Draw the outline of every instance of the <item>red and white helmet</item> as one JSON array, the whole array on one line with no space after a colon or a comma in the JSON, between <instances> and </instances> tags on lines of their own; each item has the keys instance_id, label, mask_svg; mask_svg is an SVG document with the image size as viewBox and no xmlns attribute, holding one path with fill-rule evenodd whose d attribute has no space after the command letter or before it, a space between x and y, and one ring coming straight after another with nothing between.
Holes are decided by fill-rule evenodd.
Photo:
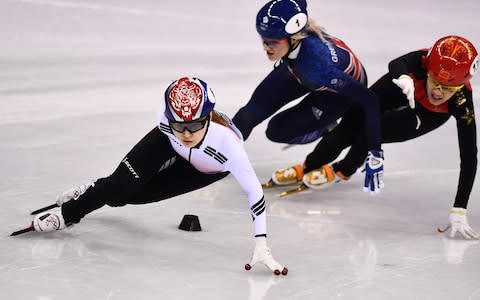
<instances>
[{"instance_id":1,"label":"red and white helmet","mask_svg":"<svg viewBox=\"0 0 480 300\"><path fill-rule=\"evenodd\" d=\"M168 120L172 122L189 122L197 120L206 116L213 110L215 103L215 97L212 90L208 87L206 82L194 77L183 77L172 82L166 89L164 94L165 106L165 114Z\"/></svg>"},{"instance_id":2,"label":"red and white helmet","mask_svg":"<svg viewBox=\"0 0 480 300\"><path fill-rule=\"evenodd\" d=\"M425 60L425 66L430 77L437 82L444 85L454 86L464 84L478 71L479 65L478 53L473 44L465 38L459 36L451 35L439 39L430 50Z\"/></svg>"}]
</instances>

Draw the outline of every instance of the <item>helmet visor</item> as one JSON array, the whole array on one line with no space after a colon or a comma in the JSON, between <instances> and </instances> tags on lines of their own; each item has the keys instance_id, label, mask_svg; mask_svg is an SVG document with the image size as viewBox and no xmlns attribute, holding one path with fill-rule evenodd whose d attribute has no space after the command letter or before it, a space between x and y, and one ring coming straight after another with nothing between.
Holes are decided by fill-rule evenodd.
<instances>
[{"instance_id":1,"label":"helmet visor","mask_svg":"<svg viewBox=\"0 0 480 300\"><path fill-rule=\"evenodd\" d=\"M184 130L187 130L191 133L193 133L203 129L208 120L208 118L206 117L201 119L189 122L169 122L170 127L177 132L182 133L186 131Z\"/></svg>"}]
</instances>

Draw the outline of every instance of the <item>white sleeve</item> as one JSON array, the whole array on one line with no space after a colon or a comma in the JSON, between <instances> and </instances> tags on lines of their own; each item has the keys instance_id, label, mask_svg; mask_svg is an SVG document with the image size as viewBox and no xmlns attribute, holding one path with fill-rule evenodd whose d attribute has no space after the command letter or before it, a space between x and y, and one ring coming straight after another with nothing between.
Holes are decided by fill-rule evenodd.
<instances>
[{"instance_id":1,"label":"white sleeve","mask_svg":"<svg viewBox=\"0 0 480 300\"><path fill-rule=\"evenodd\" d=\"M244 148L243 143L235 138L236 139L228 139L228 143L230 154L229 159L226 166L239 183L243 191L247 194L251 215L253 220L255 236L266 235L266 205L261 185L251 164Z\"/></svg>"}]
</instances>

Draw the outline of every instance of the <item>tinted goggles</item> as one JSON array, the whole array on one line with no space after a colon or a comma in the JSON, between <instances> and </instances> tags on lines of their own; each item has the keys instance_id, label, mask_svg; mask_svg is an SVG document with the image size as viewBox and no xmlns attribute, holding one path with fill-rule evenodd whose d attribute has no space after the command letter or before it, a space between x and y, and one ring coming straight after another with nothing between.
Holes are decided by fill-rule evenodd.
<instances>
[{"instance_id":1,"label":"tinted goggles","mask_svg":"<svg viewBox=\"0 0 480 300\"><path fill-rule=\"evenodd\" d=\"M272 48L279 46L280 42L283 40L288 40L284 38L282 39L274 39L262 38L262 43L266 46Z\"/></svg>"},{"instance_id":2,"label":"tinted goggles","mask_svg":"<svg viewBox=\"0 0 480 300\"><path fill-rule=\"evenodd\" d=\"M432 79L430 75L427 75L428 79L432 85L434 89L440 89L438 90L443 91L445 90L450 92L455 93L462 89L464 86L464 84L456 86L451 86L443 85Z\"/></svg>"},{"instance_id":3,"label":"tinted goggles","mask_svg":"<svg viewBox=\"0 0 480 300\"><path fill-rule=\"evenodd\" d=\"M203 129L208 120L207 116L205 118L194 121L188 122L169 122L170 127L174 130L180 133L186 132L184 131L187 130L191 133L193 133Z\"/></svg>"}]
</instances>

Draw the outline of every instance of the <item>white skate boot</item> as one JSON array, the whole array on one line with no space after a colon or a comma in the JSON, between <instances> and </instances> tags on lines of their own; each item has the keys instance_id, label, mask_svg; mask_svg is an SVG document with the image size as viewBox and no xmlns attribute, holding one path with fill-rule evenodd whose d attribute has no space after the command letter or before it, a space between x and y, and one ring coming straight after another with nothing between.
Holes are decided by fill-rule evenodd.
<instances>
[{"instance_id":1,"label":"white skate boot","mask_svg":"<svg viewBox=\"0 0 480 300\"><path fill-rule=\"evenodd\" d=\"M93 187L95 184L95 180L93 180L89 182L81 185L75 188L70 189L57 196L56 204L60 207L66 202L72 200L77 200L80 196L84 194L88 188Z\"/></svg>"},{"instance_id":2,"label":"white skate boot","mask_svg":"<svg viewBox=\"0 0 480 300\"><path fill-rule=\"evenodd\" d=\"M277 185L288 185L298 183L302 181L303 173L303 166L299 165L295 165L290 167L278 169L274 171L271 178L273 182Z\"/></svg>"},{"instance_id":3,"label":"white skate boot","mask_svg":"<svg viewBox=\"0 0 480 300\"><path fill-rule=\"evenodd\" d=\"M48 211L53 208L60 207L66 202L67 202L71 200L76 200L88 190L88 188L93 187L95 184L96 180L92 180L92 181L74 188L68 190L57 196L56 202L54 204L46 206L31 212L31 215L36 215L43 212Z\"/></svg>"},{"instance_id":4,"label":"white skate boot","mask_svg":"<svg viewBox=\"0 0 480 300\"><path fill-rule=\"evenodd\" d=\"M66 228L66 225L62 214L60 209L50 211L41 213L36 216L33 221L33 226L35 231L42 232L48 232L56 230L60 230Z\"/></svg>"},{"instance_id":5,"label":"white skate boot","mask_svg":"<svg viewBox=\"0 0 480 300\"><path fill-rule=\"evenodd\" d=\"M315 189L319 189L324 188L338 182L348 180L349 178L343 175L340 171L334 173L333 167L327 164L317 169L315 169L307 173L303 177L303 183L310 188Z\"/></svg>"}]
</instances>

